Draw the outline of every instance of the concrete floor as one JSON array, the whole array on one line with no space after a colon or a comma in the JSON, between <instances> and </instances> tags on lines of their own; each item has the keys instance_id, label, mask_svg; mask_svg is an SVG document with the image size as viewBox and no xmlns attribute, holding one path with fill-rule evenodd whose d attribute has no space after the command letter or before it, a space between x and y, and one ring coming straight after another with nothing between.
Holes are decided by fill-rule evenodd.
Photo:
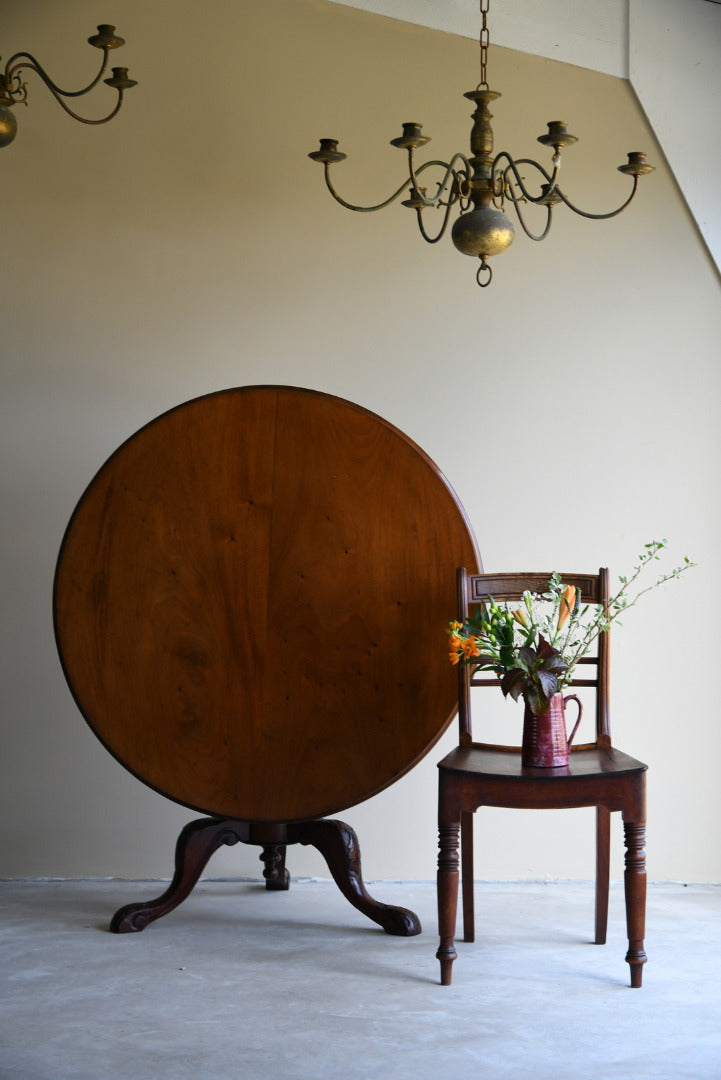
<instances>
[{"instance_id":1,"label":"concrete floor","mask_svg":"<svg viewBox=\"0 0 721 1080\"><path fill-rule=\"evenodd\" d=\"M628 988L622 887L612 886L608 945L590 945L594 893L588 884L478 884L477 942L459 945L452 988L439 986L434 885L375 883L368 890L379 900L412 908L421 917L425 932L412 939L390 938L354 910L330 881L294 880L289 893L267 893L259 883L205 881L179 909L137 935L108 934L107 921L117 906L163 892L164 885L145 882L0 882L2 925L0 1076L29 1080L401 1080L462 1077L550 1080L704 1080L721 1076L721 886L656 885L649 888L647 948L649 959L640 991Z\"/></svg>"}]
</instances>

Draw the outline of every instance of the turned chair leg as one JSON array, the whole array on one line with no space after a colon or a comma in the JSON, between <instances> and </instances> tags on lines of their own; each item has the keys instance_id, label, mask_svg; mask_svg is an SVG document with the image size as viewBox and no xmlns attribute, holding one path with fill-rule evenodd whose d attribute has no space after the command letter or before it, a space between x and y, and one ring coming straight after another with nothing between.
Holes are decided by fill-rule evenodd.
<instances>
[{"instance_id":1,"label":"turned chair leg","mask_svg":"<svg viewBox=\"0 0 721 1080\"><path fill-rule=\"evenodd\" d=\"M437 881L439 930L440 942L436 957L440 961L441 975L441 985L451 985L452 965L457 955L454 944L457 909L459 866L458 856L459 822L449 825L439 825L439 848Z\"/></svg>"},{"instance_id":2,"label":"turned chair leg","mask_svg":"<svg viewBox=\"0 0 721 1080\"><path fill-rule=\"evenodd\" d=\"M606 807L599 805L596 809L596 881L595 904L595 944L606 944L608 915L610 866L610 827L611 811Z\"/></svg>"},{"instance_id":3,"label":"turned chair leg","mask_svg":"<svg viewBox=\"0 0 721 1080\"><path fill-rule=\"evenodd\" d=\"M629 964L631 973L631 987L641 988L643 967L647 959L644 948L646 896L645 827L645 822L624 822L624 830L626 851L624 880L625 890L627 930L629 945L626 960Z\"/></svg>"}]
</instances>

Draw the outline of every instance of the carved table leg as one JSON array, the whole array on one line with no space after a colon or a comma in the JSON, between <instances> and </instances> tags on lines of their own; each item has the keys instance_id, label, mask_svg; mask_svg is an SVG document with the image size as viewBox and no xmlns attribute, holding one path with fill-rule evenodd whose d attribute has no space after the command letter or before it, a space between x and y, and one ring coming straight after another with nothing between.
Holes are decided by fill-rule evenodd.
<instances>
[{"instance_id":1,"label":"carved table leg","mask_svg":"<svg viewBox=\"0 0 721 1080\"><path fill-rule=\"evenodd\" d=\"M644 949L646 894L645 831L645 822L624 822L624 833L626 850L624 879L626 908L627 930L629 945L626 960L630 966L632 987L639 988L642 984L643 966L647 959Z\"/></svg>"},{"instance_id":2,"label":"carved table leg","mask_svg":"<svg viewBox=\"0 0 721 1080\"><path fill-rule=\"evenodd\" d=\"M290 874L285 865L286 845L281 843L268 843L263 846L262 852L259 857L264 864L263 876L265 880L267 890L276 891L285 891L289 889L290 883Z\"/></svg>"},{"instance_id":3,"label":"carved table leg","mask_svg":"<svg viewBox=\"0 0 721 1080\"><path fill-rule=\"evenodd\" d=\"M355 832L350 826L338 820L322 819L288 827L288 840L316 847L323 856L338 887L352 905L382 927L388 934L400 936L414 936L421 932L420 921L414 913L404 908L390 906L374 900L368 893L362 880L360 850Z\"/></svg>"},{"instance_id":4,"label":"carved table leg","mask_svg":"<svg viewBox=\"0 0 721 1080\"><path fill-rule=\"evenodd\" d=\"M223 845L233 845L244 838L244 824L226 819L205 818L194 821L185 826L177 839L174 876L167 890L158 898L148 901L129 904L118 910L113 917L109 928L115 933L141 932L148 924L173 910L187 897L195 885L212 854Z\"/></svg>"},{"instance_id":5,"label":"carved table leg","mask_svg":"<svg viewBox=\"0 0 721 1080\"><path fill-rule=\"evenodd\" d=\"M457 908L459 868L458 851L459 832L460 822L448 825L439 825L439 849L437 883L438 899L438 912L440 943L436 955L441 967L441 985L451 985L452 973L452 965L457 955L454 944Z\"/></svg>"}]
</instances>

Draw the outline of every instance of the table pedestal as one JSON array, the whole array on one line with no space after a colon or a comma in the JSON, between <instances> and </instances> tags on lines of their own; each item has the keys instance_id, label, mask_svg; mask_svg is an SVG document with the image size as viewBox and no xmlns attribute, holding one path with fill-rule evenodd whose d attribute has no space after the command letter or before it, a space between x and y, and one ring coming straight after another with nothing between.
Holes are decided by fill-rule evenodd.
<instances>
[{"instance_id":1,"label":"table pedestal","mask_svg":"<svg viewBox=\"0 0 721 1080\"><path fill-rule=\"evenodd\" d=\"M286 845L295 843L317 847L325 859L335 882L352 905L379 925L390 935L413 936L422 932L419 918L409 910L380 903L369 895L362 880L360 850L356 834L348 824L332 819L318 819L288 825L256 823L216 817L205 817L189 823L180 833L176 846L174 876L167 890L155 899L126 905L115 913L109 929L116 933L140 932L150 923L172 911L190 894L213 853L224 845L232 846L238 842L261 845L266 889L279 891L289 889L290 875L285 865Z\"/></svg>"}]
</instances>

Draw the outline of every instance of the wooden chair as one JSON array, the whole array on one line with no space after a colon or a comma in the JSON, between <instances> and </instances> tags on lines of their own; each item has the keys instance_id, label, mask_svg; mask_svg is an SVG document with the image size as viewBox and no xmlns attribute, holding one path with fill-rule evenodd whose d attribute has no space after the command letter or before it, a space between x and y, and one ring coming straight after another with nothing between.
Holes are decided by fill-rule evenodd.
<instances>
[{"instance_id":1,"label":"wooden chair","mask_svg":"<svg viewBox=\"0 0 721 1080\"><path fill-rule=\"evenodd\" d=\"M520 748L473 742L471 724L471 687L500 685L498 679L471 675L472 668L459 666L459 745L439 763L439 826L438 901L440 944L436 954L441 966L441 983L449 986L456 953L454 945L459 873L458 844L460 828L464 941L474 941L473 878L473 813L481 806L535 809L596 806L596 876L595 943L606 942L609 883L611 811L622 812L626 852L624 881L631 987L640 987L645 960L644 943L646 884L645 853L645 764L619 751L611 743L608 707L609 631L598 638L596 653L582 660L587 666L570 686L595 687L596 741L571 748L568 766L557 768L529 768L522 765ZM466 619L470 607L492 597L498 602L520 600L524 591L544 592L550 574L524 573L470 575L462 567L457 570L458 620ZM608 601L608 571L601 568L597 574L561 574L562 581L581 589L582 603L605 605Z\"/></svg>"}]
</instances>

